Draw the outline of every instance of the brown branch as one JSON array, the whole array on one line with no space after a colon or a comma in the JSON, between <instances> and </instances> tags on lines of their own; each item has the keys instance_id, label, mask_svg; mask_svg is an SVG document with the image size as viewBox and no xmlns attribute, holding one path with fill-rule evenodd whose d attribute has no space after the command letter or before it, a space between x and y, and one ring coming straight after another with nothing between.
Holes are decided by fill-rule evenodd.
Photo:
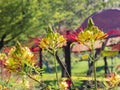
<instances>
[{"instance_id":1,"label":"brown branch","mask_svg":"<svg viewBox=\"0 0 120 90\"><path fill-rule=\"evenodd\" d=\"M43 83L41 82L43 81L40 81L32 77L30 74L26 73L27 76L31 79L39 83L40 85L45 86L47 86Z\"/></svg>"}]
</instances>

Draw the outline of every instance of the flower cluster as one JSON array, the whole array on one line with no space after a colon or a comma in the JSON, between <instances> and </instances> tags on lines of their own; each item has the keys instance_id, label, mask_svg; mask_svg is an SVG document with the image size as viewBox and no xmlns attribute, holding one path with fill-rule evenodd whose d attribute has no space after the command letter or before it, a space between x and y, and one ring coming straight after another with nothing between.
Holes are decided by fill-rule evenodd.
<instances>
[{"instance_id":1,"label":"flower cluster","mask_svg":"<svg viewBox=\"0 0 120 90\"><path fill-rule=\"evenodd\" d=\"M62 90L69 90L70 84L71 86L71 81L67 78L62 78L62 79L59 84L61 89Z\"/></svg>"},{"instance_id":2,"label":"flower cluster","mask_svg":"<svg viewBox=\"0 0 120 90\"><path fill-rule=\"evenodd\" d=\"M110 87L114 87L118 85L119 83L120 85L120 75L116 74L113 74L110 78L109 76L108 84L109 82Z\"/></svg>"},{"instance_id":3,"label":"flower cluster","mask_svg":"<svg viewBox=\"0 0 120 90\"><path fill-rule=\"evenodd\" d=\"M100 40L106 38L108 35L102 31L96 26L94 24L91 18L88 23L88 27L84 30L81 31L78 35L78 42L84 44L89 43L87 42L92 42L93 44L96 40Z\"/></svg>"},{"instance_id":4,"label":"flower cluster","mask_svg":"<svg viewBox=\"0 0 120 90\"><path fill-rule=\"evenodd\" d=\"M7 57L5 53L0 53L0 67L5 66L5 63L7 59Z\"/></svg>"},{"instance_id":5,"label":"flower cluster","mask_svg":"<svg viewBox=\"0 0 120 90\"><path fill-rule=\"evenodd\" d=\"M33 54L31 53L29 48L27 47L22 47L20 43L17 43L16 46L12 47L8 54L8 58L6 62L7 69L11 71L12 72L18 72L24 69L25 67L25 65L30 64L32 67L35 63L35 60L33 60Z\"/></svg>"},{"instance_id":6,"label":"flower cluster","mask_svg":"<svg viewBox=\"0 0 120 90\"><path fill-rule=\"evenodd\" d=\"M41 40L40 45L39 43L40 48L48 50L55 50L63 46L64 44L65 46L66 40L63 36L56 32L51 32L47 34L46 37Z\"/></svg>"}]
</instances>

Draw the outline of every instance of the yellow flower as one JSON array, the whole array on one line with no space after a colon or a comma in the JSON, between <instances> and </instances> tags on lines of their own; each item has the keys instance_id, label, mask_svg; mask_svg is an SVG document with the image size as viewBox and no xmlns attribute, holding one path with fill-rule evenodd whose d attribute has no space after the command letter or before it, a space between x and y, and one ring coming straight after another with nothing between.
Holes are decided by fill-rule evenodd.
<instances>
[{"instance_id":1,"label":"yellow flower","mask_svg":"<svg viewBox=\"0 0 120 90\"><path fill-rule=\"evenodd\" d=\"M6 62L6 65L10 72L18 72L19 73L22 69L26 68L24 67L26 63L27 64L28 64L32 66L35 64L35 60L33 60L33 56L34 56L28 47L25 47L21 46L20 42L19 44L18 44L12 48L11 49L8 54L8 58Z\"/></svg>"},{"instance_id":2,"label":"yellow flower","mask_svg":"<svg viewBox=\"0 0 120 90\"><path fill-rule=\"evenodd\" d=\"M61 81L60 84L60 88L64 90L66 90L68 88L68 84L64 81Z\"/></svg>"},{"instance_id":3,"label":"yellow flower","mask_svg":"<svg viewBox=\"0 0 120 90\"><path fill-rule=\"evenodd\" d=\"M59 33L53 32L49 32L51 33L48 33L46 37L41 40L40 45L39 43L40 48L45 49L52 50L56 50L56 49L61 47L66 43L66 39L61 35Z\"/></svg>"},{"instance_id":4,"label":"yellow flower","mask_svg":"<svg viewBox=\"0 0 120 90\"><path fill-rule=\"evenodd\" d=\"M116 74L114 74L111 78L110 76L108 83L109 81L110 87L114 87L118 85L119 83L120 85L120 75Z\"/></svg>"},{"instance_id":5,"label":"yellow flower","mask_svg":"<svg viewBox=\"0 0 120 90\"><path fill-rule=\"evenodd\" d=\"M0 85L0 90L2 90L2 85Z\"/></svg>"},{"instance_id":6,"label":"yellow flower","mask_svg":"<svg viewBox=\"0 0 120 90\"><path fill-rule=\"evenodd\" d=\"M48 44L46 42L47 40L46 39L42 39L40 43L40 47L46 49L47 49Z\"/></svg>"},{"instance_id":7,"label":"yellow flower","mask_svg":"<svg viewBox=\"0 0 120 90\"><path fill-rule=\"evenodd\" d=\"M78 42L84 44L88 43L88 42L93 44L93 42L94 44L96 40L100 40L106 38L108 35L102 31L96 26L94 24L91 18L88 23L88 27L84 30L79 33L77 39Z\"/></svg>"}]
</instances>

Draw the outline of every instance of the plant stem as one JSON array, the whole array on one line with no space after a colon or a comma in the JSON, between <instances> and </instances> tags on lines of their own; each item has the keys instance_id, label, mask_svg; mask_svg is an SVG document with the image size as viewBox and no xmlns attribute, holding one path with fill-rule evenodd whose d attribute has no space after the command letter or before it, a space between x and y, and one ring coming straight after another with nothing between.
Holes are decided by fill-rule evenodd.
<instances>
[{"instance_id":1,"label":"plant stem","mask_svg":"<svg viewBox=\"0 0 120 90\"><path fill-rule=\"evenodd\" d=\"M31 79L37 82L41 85L45 86L45 84L43 82L36 79L31 76L30 74L26 73L27 76Z\"/></svg>"},{"instance_id":2,"label":"plant stem","mask_svg":"<svg viewBox=\"0 0 120 90\"><path fill-rule=\"evenodd\" d=\"M41 84L43 82L41 82L34 78L30 75L26 73L27 76L33 80Z\"/></svg>"},{"instance_id":3,"label":"plant stem","mask_svg":"<svg viewBox=\"0 0 120 90\"><path fill-rule=\"evenodd\" d=\"M93 60L93 64L94 72L93 70L94 74L94 78L95 86L95 90L97 90L97 85L96 72L96 65L95 60Z\"/></svg>"},{"instance_id":4,"label":"plant stem","mask_svg":"<svg viewBox=\"0 0 120 90\"><path fill-rule=\"evenodd\" d=\"M39 83L39 85L43 85L41 86L46 87L46 83L45 85L42 81L40 81L32 77L30 74L26 73L26 74L30 79L34 80L34 81Z\"/></svg>"},{"instance_id":5,"label":"plant stem","mask_svg":"<svg viewBox=\"0 0 120 90\"><path fill-rule=\"evenodd\" d=\"M59 84L58 81L59 83L58 73L56 60L56 55L55 57L56 51L52 52L54 53L54 60L55 70L57 82L57 85L59 88Z\"/></svg>"},{"instance_id":6,"label":"plant stem","mask_svg":"<svg viewBox=\"0 0 120 90\"><path fill-rule=\"evenodd\" d=\"M94 81L95 85L94 83L95 87L94 85L94 90L97 90L97 82L96 69L96 59L94 51L94 42L91 42L92 55L93 67L94 71L93 69L94 79Z\"/></svg>"}]
</instances>

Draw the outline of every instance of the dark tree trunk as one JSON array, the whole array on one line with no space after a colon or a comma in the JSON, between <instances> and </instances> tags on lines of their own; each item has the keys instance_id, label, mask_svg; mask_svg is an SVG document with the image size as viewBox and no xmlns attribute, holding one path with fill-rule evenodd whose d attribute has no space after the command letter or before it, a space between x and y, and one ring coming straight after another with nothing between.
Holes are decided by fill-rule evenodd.
<instances>
[{"instance_id":1,"label":"dark tree trunk","mask_svg":"<svg viewBox=\"0 0 120 90\"><path fill-rule=\"evenodd\" d=\"M42 69L42 49L40 49L39 52L39 61L38 66L39 64L40 69ZM42 75L42 71L40 74Z\"/></svg>"},{"instance_id":2,"label":"dark tree trunk","mask_svg":"<svg viewBox=\"0 0 120 90\"><path fill-rule=\"evenodd\" d=\"M104 59L104 66L105 74L106 76L109 72L107 60L107 57L102 58Z\"/></svg>"},{"instance_id":3,"label":"dark tree trunk","mask_svg":"<svg viewBox=\"0 0 120 90\"><path fill-rule=\"evenodd\" d=\"M64 47L65 57L65 63L67 70L69 74L69 76L68 76L67 72L66 75L68 77L71 76L71 59L70 48L70 44L72 43L68 42L67 41L67 45Z\"/></svg>"},{"instance_id":4,"label":"dark tree trunk","mask_svg":"<svg viewBox=\"0 0 120 90\"><path fill-rule=\"evenodd\" d=\"M39 52L39 66L42 70L42 49L40 49Z\"/></svg>"},{"instance_id":5,"label":"dark tree trunk","mask_svg":"<svg viewBox=\"0 0 120 90\"><path fill-rule=\"evenodd\" d=\"M66 76L66 72L64 68L61 68L61 77L65 77Z\"/></svg>"},{"instance_id":6,"label":"dark tree trunk","mask_svg":"<svg viewBox=\"0 0 120 90\"><path fill-rule=\"evenodd\" d=\"M6 34L5 34L1 37L0 44L0 51L4 46L4 39L6 38Z\"/></svg>"}]
</instances>

